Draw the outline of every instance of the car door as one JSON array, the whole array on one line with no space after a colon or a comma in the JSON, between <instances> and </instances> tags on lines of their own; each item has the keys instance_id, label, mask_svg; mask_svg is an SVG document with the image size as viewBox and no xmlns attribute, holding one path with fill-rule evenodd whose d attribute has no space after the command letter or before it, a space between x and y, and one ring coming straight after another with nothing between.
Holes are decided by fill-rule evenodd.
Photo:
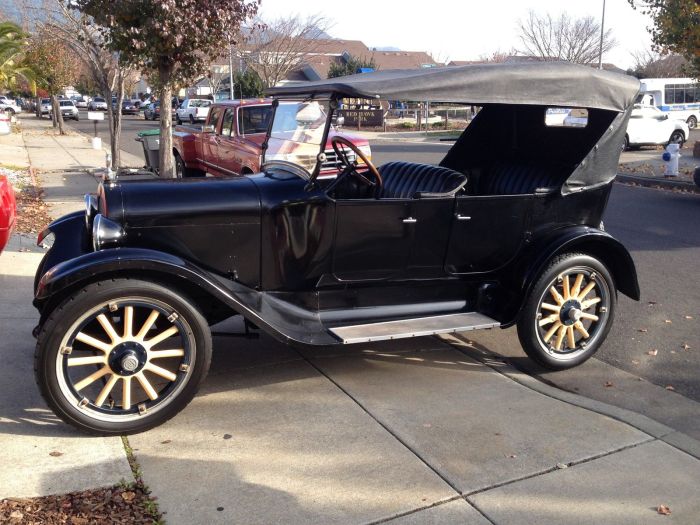
<instances>
[{"instance_id":1,"label":"car door","mask_svg":"<svg viewBox=\"0 0 700 525\"><path fill-rule=\"evenodd\" d=\"M450 274L482 273L495 270L503 266L513 259L524 244L534 195L512 195L460 196L456 199L445 263L445 271Z\"/></svg>"},{"instance_id":2,"label":"car door","mask_svg":"<svg viewBox=\"0 0 700 525\"><path fill-rule=\"evenodd\" d=\"M220 124L219 120L224 108L219 106L214 108L210 111L208 119L204 125L214 126L214 132L206 132L202 131L200 134L201 138L203 158L201 160L203 164L207 166L207 170L219 174L224 174L220 170L218 158L219 154L219 149L220 139L218 135L220 132Z\"/></svg>"},{"instance_id":3,"label":"car door","mask_svg":"<svg viewBox=\"0 0 700 525\"><path fill-rule=\"evenodd\" d=\"M240 174L241 170L240 155L237 150L237 146L235 136L235 107L227 107L223 114L221 126L216 138L217 140L217 154L219 170L228 175L235 175Z\"/></svg>"}]
</instances>

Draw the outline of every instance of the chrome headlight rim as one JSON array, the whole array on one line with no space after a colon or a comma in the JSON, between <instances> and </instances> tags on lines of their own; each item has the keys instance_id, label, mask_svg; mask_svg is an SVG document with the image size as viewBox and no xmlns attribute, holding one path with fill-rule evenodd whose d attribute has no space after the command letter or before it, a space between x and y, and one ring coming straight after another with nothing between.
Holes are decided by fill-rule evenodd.
<instances>
[{"instance_id":1,"label":"chrome headlight rim","mask_svg":"<svg viewBox=\"0 0 700 525\"><path fill-rule=\"evenodd\" d=\"M92 194L84 194L85 216L85 221L87 230L90 231L94 217L98 214L98 203L96 195Z\"/></svg>"},{"instance_id":2,"label":"chrome headlight rim","mask_svg":"<svg viewBox=\"0 0 700 525\"><path fill-rule=\"evenodd\" d=\"M117 223L109 219L98 213L94 218L92 228L92 244L94 251L98 251L101 249L117 245L122 238L124 237L125 233L122 227Z\"/></svg>"}]
</instances>

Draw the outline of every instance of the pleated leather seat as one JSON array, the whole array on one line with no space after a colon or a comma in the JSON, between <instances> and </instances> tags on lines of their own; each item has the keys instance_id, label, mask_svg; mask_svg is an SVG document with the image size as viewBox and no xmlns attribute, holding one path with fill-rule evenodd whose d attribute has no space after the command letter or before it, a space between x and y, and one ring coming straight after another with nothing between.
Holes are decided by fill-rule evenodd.
<instances>
[{"instance_id":1,"label":"pleated leather seat","mask_svg":"<svg viewBox=\"0 0 700 525\"><path fill-rule=\"evenodd\" d=\"M419 193L442 194L448 195L466 184L468 178L463 174L448 168L432 165L404 162L390 162L377 168L383 178L383 186L379 198L399 198L408 199L413 198Z\"/></svg>"},{"instance_id":2,"label":"pleated leather seat","mask_svg":"<svg viewBox=\"0 0 700 525\"><path fill-rule=\"evenodd\" d=\"M554 189L562 184L566 175L565 168L545 165L525 161L521 162L496 161L486 173L480 177L479 195L510 195L535 193L535 189Z\"/></svg>"}]
</instances>

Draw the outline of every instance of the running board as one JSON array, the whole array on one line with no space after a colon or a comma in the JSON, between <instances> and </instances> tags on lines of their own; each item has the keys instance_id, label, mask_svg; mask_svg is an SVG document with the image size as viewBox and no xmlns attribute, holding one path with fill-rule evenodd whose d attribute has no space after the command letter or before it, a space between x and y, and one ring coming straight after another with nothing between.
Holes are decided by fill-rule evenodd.
<instances>
[{"instance_id":1,"label":"running board","mask_svg":"<svg viewBox=\"0 0 700 525\"><path fill-rule=\"evenodd\" d=\"M499 322L482 314L475 312L464 313L427 317L370 324L365 324L330 328L329 330L345 344L357 343L431 335L492 328L500 326Z\"/></svg>"}]
</instances>

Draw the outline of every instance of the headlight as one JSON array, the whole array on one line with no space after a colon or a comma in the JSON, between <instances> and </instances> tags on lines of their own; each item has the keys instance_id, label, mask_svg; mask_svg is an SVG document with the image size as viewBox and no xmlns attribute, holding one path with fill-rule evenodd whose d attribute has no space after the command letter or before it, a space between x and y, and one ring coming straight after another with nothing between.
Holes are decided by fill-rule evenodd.
<instances>
[{"instance_id":1,"label":"headlight","mask_svg":"<svg viewBox=\"0 0 700 525\"><path fill-rule=\"evenodd\" d=\"M97 197L92 194L85 194L84 198L85 210L85 217L86 227L89 232L92 225L92 221L98 211L98 204Z\"/></svg>"},{"instance_id":2,"label":"headlight","mask_svg":"<svg viewBox=\"0 0 700 525\"><path fill-rule=\"evenodd\" d=\"M97 251L103 248L117 245L122 238L124 237L125 233L123 229L118 223L106 218L102 214L98 214L94 217L92 229L92 239L93 249Z\"/></svg>"}]
</instances>

